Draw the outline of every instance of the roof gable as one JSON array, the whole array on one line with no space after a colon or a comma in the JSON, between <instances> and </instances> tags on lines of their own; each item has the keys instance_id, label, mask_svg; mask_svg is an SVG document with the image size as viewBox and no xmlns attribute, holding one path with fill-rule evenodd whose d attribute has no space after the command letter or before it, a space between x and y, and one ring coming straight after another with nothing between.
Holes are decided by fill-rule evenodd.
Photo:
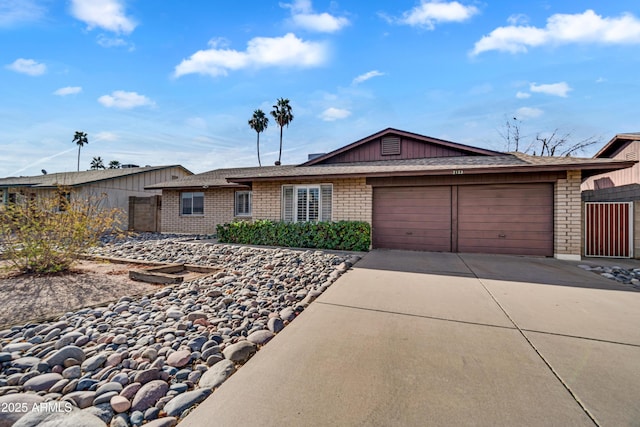
<instances>
[{"instance_id":1,"label":"roof gable","mask_svg":"<svg viewBox=\"0 0 640 427\"><path fill-rule=\"evenodd\" d=\"M640 141L640 132L636 132L634 133L630 133L618 134L613 137L600 151L593 156L593 158L613 158L633 141Z\"/></svg>"},{"instance_id":2,"label":"roof gable","mask_svg":"<svg viewBox=\"0 0 640 427\"><path fill-rule=\"evenodd\" d=\"M390 128L384 130L326 154L314 158L299 166L308 166L324 164L350 163L380 161L403 160L425 158L469 156L491 156L502 155L503 153L470 146Z\"/></svg>"}]
</instances>

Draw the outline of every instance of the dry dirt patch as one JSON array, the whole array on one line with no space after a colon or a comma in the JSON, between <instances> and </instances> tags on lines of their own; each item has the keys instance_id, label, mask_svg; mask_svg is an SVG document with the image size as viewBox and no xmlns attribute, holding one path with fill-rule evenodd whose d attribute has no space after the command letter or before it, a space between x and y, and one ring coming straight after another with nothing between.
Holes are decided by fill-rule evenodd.
<instances>
[{"instance_id":1,"label":"dry dirt patch","mask_svg":"<svg viewBox=\"0 0 640 427\"><path fill-rule=\"evenodd\" d=\"M123 296L133 296L152 293L158 290L161 286L131 280L128 275L130 269L140 267L137 265L83 260L75 264L71 271L63 274L49 275L18 275L9 273L5 270L0 270L0 329L33 321L41 321L57 317L66 312L116 301ZM7 263L0 263L1 267Z\"/></svg>"}]
</instances>

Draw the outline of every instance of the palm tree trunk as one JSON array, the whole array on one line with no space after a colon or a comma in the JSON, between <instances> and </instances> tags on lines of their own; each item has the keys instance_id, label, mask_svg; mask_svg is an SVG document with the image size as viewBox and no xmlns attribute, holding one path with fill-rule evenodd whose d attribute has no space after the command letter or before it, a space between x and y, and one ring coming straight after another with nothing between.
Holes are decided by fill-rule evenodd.
<instances>
[{"instance_id":1,"label":"palm tree trunk","mask_svg":"<svg viewBox=\"0 0 640 427\"><path fill-rule=\"evenodd\" d=\"M257 153L259 165L260 168L261 166L260 154L259 145L259 131L257 134Z\"/></svg>"},{"instance_id":2,"label":"palm tree trunk","mask_svg":"<svg viewBox=\"0 0 640 427\"><path fill-rule=\"evenodd\" d=\"M77 171L79 172L80 156L80 151L81 147L79 145L78 150L78 154L77 167Z\"/></svg>"},{"instance_id":3,"label":"palm tree trunk","mask_svg":"<svg viewBox=\"0 0 640 427\"><path fill-rule=\"evenodd\" d=\"M280 130L280 141L279 152L278 165L282 164L281 163L281 160L282 144L283 131L283 127L281 125Z\"/></svg>"}]
</instances>

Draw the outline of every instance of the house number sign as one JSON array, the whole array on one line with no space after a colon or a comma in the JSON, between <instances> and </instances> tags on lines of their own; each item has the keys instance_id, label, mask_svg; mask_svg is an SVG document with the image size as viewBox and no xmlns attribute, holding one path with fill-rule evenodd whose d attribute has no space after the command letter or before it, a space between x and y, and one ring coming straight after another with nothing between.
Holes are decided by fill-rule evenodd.
<instances>
[{"instance_id":1,"label":"house number sign","mask_svg":"<svg viewBox=\"0 0 640 427\"><path fill-rule=\"evenodd\" d=\"M462 170L453 170L453 175L460 175L464 173L464 171Z\"/></svg>"}]
</instances>

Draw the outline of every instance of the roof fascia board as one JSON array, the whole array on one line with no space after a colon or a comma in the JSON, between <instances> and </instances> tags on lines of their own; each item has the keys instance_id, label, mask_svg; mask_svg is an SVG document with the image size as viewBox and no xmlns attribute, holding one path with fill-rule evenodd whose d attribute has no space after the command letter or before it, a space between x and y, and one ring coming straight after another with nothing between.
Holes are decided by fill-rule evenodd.
<instances>
[{"instance_id":1,"label":"roof fascia board","mask_svg":"<svg viewBox=\"0 0 640 427\"><path fill-rule=\"evenodd\" d=\"M311 166L322 162L330 158L367 143L378 138L391 134L397 135L417 140L422 142L435 144L476 154L493 156L494 155L504 155L504 153L470 146L440 139L391 128L387 128L374 134L342 147L326 154L303 163L298 166Z\"/></svg>"}]
</instances>

